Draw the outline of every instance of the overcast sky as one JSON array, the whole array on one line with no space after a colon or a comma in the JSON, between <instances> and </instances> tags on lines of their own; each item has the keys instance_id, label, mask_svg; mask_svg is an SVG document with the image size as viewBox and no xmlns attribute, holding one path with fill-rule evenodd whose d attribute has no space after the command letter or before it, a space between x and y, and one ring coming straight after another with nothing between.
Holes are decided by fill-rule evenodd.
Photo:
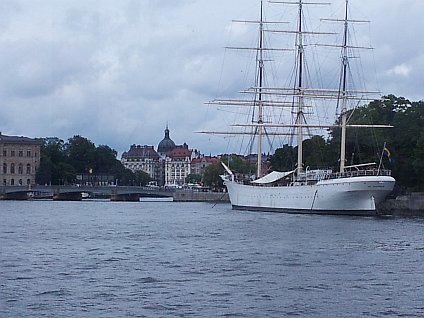
<instances>
[{"instance_id":1,"label":"overcast sky","mask_svg":"<svg viewBox=\"0 0 424 318\"><path fill-rule=\"evenodd\" d=\"M0 130L3 134L36 137L58 137L65 140L77 134L92 140L96 145L107 144L121 153L127 150L131 144L156 145L163 137L165 127L168 123L172 138L176 144L188 143L190 148L197 149L206 154L228 152L226 139L198 134L194 132L222 125L226 121L203 102L219 97L228 97L230 91L235 92L252 84L247 84L244 72L247 60L237 59L223 47L249 39L255 43L256 33L247 25L233 25L232 19L257 19L259 0L13 0L0 0ZM374 47L372 69L364 71L377 79L377 88L384 94L394 94L415 101L424 99L424 47L423 26L424 0L350 0L353 18L371 20L371 24L357 36ZM267 16L274 19L284 16L281 6L266 4ZM343 0L335 0L329 10L332 15L342 13Z\"/></svg>"}]
</instances>

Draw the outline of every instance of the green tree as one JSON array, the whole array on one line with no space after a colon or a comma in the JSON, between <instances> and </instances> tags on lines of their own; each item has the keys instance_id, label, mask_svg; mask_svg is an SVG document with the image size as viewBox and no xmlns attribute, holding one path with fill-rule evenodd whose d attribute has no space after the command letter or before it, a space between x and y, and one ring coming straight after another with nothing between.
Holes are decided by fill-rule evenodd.
<instances>
[{"instance_id":1,"label":"green tree","mask_svg":"<svg viewBox=\"0 0 424 318\"><path fill-rule=\"evenodd\" d=\"M96 147L91 141L86 138L77 135L69 139L67 143L58 138L44 138L41 150L41 156L40 165L36 175L36 182L40 184L58 184L71 183L75 182L77 174L87 173L112 175L121 180L122 185L145 183L146 177L143 175L134 175L130 170L126 170L120 161L116 158L117 152L108 146L104 145Z\"/></svg>"},{"instance_id":2,"label":"green tree","mask_svg":"<svg viewBox=\"0 0 424 318\"><path fill-rule=\"evenodd\" d=\"M143 171L138 171L134 172L134 176L135 184L133 185L145 186L152 180L148 173L147 173Z\"/></svg>"},{"instance_id":3,"label":"green tree","mask_svg":"<svg viewBox=\"0 0 424 318\"><path fill-rule=\"evenodd\" d=\"M189 183L196 184L200 184L202 180L202 176L198 174L189 174L185 179L185 181L188 185Z\"/></svg>"},{"instance_id":4,"label":"green tree","mask_svg":"<svg viewBox=\"0 0 424 318\"><path fill-rule=\"evenodd\" d=\"M295 164L297 160L297 152L293 147L286 144L281 148L276 149L275 153L271 156L269 161L270 161L271 170L280 171L290 171L294 169L295 169Z\"/></svg>"},{"instance_id":5,"label":"green tree","mask_svg":"<svg viewBox=\"0 0 424 318\"><path fill-rule=\"evenodd\" d=\"M67 144L66 144L68 160L68 163L73 166L78 173L86 173L94 169L96 165L96 149L95 144L86 138L82 137L78 135L76 135L69 139Z\"/></svg>"},{"instance_id":6,"label":"green tree","mask_svg":"<svg viewBox=\"0 0 424 318\"><path fill-rule=\"evenodd\" d=\"M76 178L76 172L73 166L65 162L59 162L56 166L55 176L55 180L54 184L71 184L75 182Z\"/></svg>"},{"instance_id":7,"label":"green tree","mask_svg":"<svg viewBox=\"0 0 424 318\"><path fill-rule=\"evenodd\" d=\"M205 170L203 177L203 182L204 186L210 187L212 190L216 191L221 189L224 188L223 182L221 178L220 179L220 175L224 174L224 169L220 163L215 163L217 164L213 164L206 167Z\"/></svg>"},{"instance_id":8,"label":"green tree","mask_svg":"<svg viewBox=\"0 0 424 318\"><path fill-rule=\"evenodd\" d=\"M100 145L95 149L94 154L94 163L93 170L97 173L108 173L113 170L114 170L117 164L117 152L106 145Z\"/></svg>"},{"instance_id":9,"label":"green tree","mask_svg":"<svg viewBox=\"0 0 424 318\"><path fill-rule=\"evenodd\" d=\"M62 139L56 138L44 138L41 148L40 162L40 166L36 174L36 182L39 184L58 184L67 182L69 183L73 181L74 177L74 168L66 163L67 159L66 154L66 148L64 143Z\"/></svg>"},{"instance_id":10,"label":"green tree","mask_svg":"<svg viewBox=\"0 0 424 318\"><path fill-rule=\"evenodd\" d=\"M129 169L122 167L122 169L120 169L116 170L114 175L118 182L118 185L121 186L130 186L137 185L137 181L135 176L133 172Z\"/></svg>"},{"instance_id":11,"label":"green tree","mask_svg":"<svg viewBox=\"0 0 424 318\"><path fill-rule=\"evenodd\" d=\"M44 185L45 184L47 185L52 183L54 167L54 163L52 162L51 158L47 156L41 152L41 156L40 165L36 173L36 183Z\"/></svg>"},{"instance_id":12,"label":"green tree","mask_svg":"<svg viewBox=\"0 0 424 318\"><path fill-rule=\"evenodd\" d=\"M416 148L414 150L414 159L412 164L413 164L414 171L416 175L417 181L416 189L422 191L424 190L424 130L423 130L417 142Z\"/></svg>"},{"instance_id":13,"label":"green tree","mask_svg":"<svg viewBox=\"0 0 424 318\"><path fill-rule=\"evenodd\" d=\"M321 136L316 135L309 139L305 140L303 144L304 154L304 164L305 168L309 166L311 169L322 168L322 167L326 168L329 166L327 150L327 144L324 138Z\"/></svg>"},{"instance_id":14,"label":"green tree","mask_svg":"<svg viewBox=\"0 0 424 318\"><path fill-rule=\"evenodd\" d=\"M396 113L393 120L394 132L392 137L388 144L388 146L391 151L394 163L391 167L398 184L404 187L413 188L418 187L422 176L411 172L416 169L412 166L417 166L417 162L413 162L417 160L417 156L420 152L420 149L416 150L417 146L419 149L421 144L419 141L423 132L424 120L424 101L410 103L408 107Z\"/></svg>"},{"instance_id":15,"label":"green tree","mask_svg":"<svg viewBox=\"0 0 424 318\"><path fill-rule=\"evenodd\" d=\"M231 155L222 157L222 161L235 173L246 174L250 174L255 172L255 165L250 163L250 162L241 156L233 154ZM221 164L218 165L221 166Z\"/></svg>"}]
</instances>

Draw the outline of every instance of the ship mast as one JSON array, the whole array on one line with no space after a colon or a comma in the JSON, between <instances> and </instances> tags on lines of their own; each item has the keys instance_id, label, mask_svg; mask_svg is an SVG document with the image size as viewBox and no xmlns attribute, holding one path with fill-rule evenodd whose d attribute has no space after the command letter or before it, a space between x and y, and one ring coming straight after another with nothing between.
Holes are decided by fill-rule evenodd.
<instances>
[{"instance_id":1,"label":"ship mast","mask_svg":"<svg viewBox=\"0 0 424 318\"><path fill-rule=\"evenodd\" d=\"M262 96L263 74L264 69L263 52L263 34L264 30L263 25L263 0L261 0L261 6L259 28L260 33L259 36L259 45L258 64L259 80L258 109L258 133L257 166L257 178L260 178L262 175L262 144L263 126L262 128L263 120L263 111Z\"/></svg>"},{"instance_id":2,"label":"ship mast","mask_svg":"<svg viewBox=\"0 0 424 318\"><path fill-rule=\"evenodd\" d=\"M262 176L262 145L264 136L289 136L297 138L297 152L296 177L300 180L304 170L303 157L303 140L307 129L341 128L340 163L340 173L344 172L346 168L346 130L351 127L360 128L388 128L393 126L387 125L356 125L348 124L348 102L372 100L371 96L379 92L361 91L350 89L351 84L347 78L350 70L349 55L351 49L371 49L366 47L351 46L349 32L350 23L361 23L369 21L349 20L348 5L349 1L345 0L345 13L343 19L320 19L325 21L344 22L343 42L337 45L327 44L314 44L315 46L332 47L341 49L341 67L339 87L334 89L318 88L309 87L305 48L308 46L308 35L331 35L335 33L308 31L305 23L304 8L308 5L330 5L326 2L316 2L304 0L269 0L270 3L295 5L297 9L297 24L294 30L272 30L265 26L284 22L278 22L264 21L263 0L260 0L260 19L255 21L232 20L235 22L254 23L259 25L259 40L256 47L226 47L230 49L256 51L256 62L255 85L239 93L252 94L254 98L228 99L215 99L206 103L210 105L253 108L253 113L249 113L248 123L229 125L240 129L235 131L202 131L198 133L233 136L242 135L251 135L250 148L257 137L257 179ZM295 63L292 75L290 87L267 87L265 81L264 51L295 51ZM308 123L306 119L306 109L314 106L307 102L319 100L330 100L337 103L337 109L341 109L339 123L329 125L318 123ZM276 48L266 48L264 36L265 32L295 34L294 49ZM275 122L270 118L263 118L267 109L291 109L293 116L290 124L280 123L281 117ZM271 98L273 96L281 96L285 99Z\"/></svg>"},{"instance_id":3,"label":"ship mast","mask_svg":"<svg viewBox=\"0 0 424 318\"><path fill-rule=\"evenodd\" d=\"M342 105L341 116L341 136L340 159L340 173L343 173L345 168L346 154L346 135L347 113L347 71L349 62L348 55L348 0L345 0L345 10L344 29L342 51L342 68L340 84L340 94Z\"/></svg>"},{"instance_id":4,"label":"ship mast","mask_svg":"<svg viewBox=\"0 0 424 318\"><path fill-rule=\"evenodd\" d=\"M304 108L303 83L303 69L304 57L303 34L302 24L303 8L303 4L302 0L300 0L299 3L298 31L297 44L298 70L298 81L296 89L298 95L297 98L298 101L297 106L297 114L296 118L297 132L297 144L298 148L297 161L297 176L301 173L303 169L303 125L305 124L303 108Z\"/></svg>"}]
</instances>

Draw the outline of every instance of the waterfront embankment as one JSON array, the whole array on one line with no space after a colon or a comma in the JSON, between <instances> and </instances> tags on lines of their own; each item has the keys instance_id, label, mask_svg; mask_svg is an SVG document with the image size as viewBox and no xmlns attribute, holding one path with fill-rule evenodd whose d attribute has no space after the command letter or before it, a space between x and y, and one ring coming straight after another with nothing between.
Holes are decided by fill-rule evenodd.
<instances>
[{"instance_id":1,"label":"waterfront embankment","mask_svg":"<svg viewBox=\"0 0 424 318\"><path fill-rule=\"evenodd\" d=\"M420 217L424 215L424 193L420 192L417 192L406 195L400 195L393 199L388 199L386 200L378 206L378 214L383 215ZM224 202L229 203L229 198L228 193L216 192L204 192L182 189L174 191L173 200L176 202Z\"/></svg>"},{"instance_id":2,"label":"waterfront embankment","mask_svg":"<svg viewBox=\"0 0 424 318\"><path fill-rule=\"evenodd\" d=\"M384 215L405 216L424 216L424 192L414 192L406 195L400 195L393 199L388 199L379 205L378 209L379 213Z\"/></svg>"},{"instance_id":3,"label":"waterfront embankment","mask_svg":"<svg viewBox=\"0 0 424 318\"><path fill-rule=\"evenodd\" d=\"M230 202L229 199L228 193L224 192L214 192L206 191L208 192L189 190L191 189L179 189L174 192L173 196L173 200L176 202Z\"/></svg>"}]
</instances>

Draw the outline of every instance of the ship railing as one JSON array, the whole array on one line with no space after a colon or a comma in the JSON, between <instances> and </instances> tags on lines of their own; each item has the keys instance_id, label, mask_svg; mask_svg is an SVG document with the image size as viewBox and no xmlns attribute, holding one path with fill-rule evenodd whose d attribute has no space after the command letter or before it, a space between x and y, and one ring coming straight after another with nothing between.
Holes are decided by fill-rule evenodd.
<instances>
[{"instance_id":1,"label":"ship railing","mask_svg":"<svg viewBox=\"0 0 424 318\"><path fill-rule=\"evenodd\" d=\"M324 176L322 180L330 179L345 178L363 176L391 176L391 170L382 169L378 170L376 169L368 169L366 170L348 171L340 173L340 172L328 174Z\"/></svg>"},{"instance_id":2,"label":"ship railing","mask_svg":"<svg viewBox=\"0 0 424 318\"><path fill-rule=\"evenodd\" d=\"M323 170L323 173L317 173L316 171L313 173L305 173L291 182L284 184L286 185L314 184L321 180L338 179L354 177L363 176L391 176L391 170L379 169L366 169L362 170L358 170L346 171L342 173L338 172L329 172L332 170ZM251 184L251 180L247 179L236 178L235 181L238 183L247 184ZM270 186L267 184L252 184L258 186ZM275 183L271 184L275 186Z\"/></svg>"}]
</instances>

